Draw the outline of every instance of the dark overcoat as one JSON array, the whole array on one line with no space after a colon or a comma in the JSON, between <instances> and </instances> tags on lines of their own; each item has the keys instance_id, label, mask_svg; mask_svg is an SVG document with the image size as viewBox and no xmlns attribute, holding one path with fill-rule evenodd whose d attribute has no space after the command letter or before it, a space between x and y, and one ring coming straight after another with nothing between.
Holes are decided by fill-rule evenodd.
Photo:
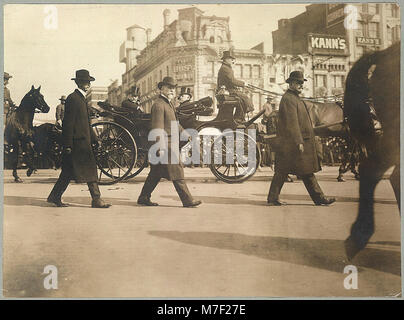
<instances>
[{"instance_id":1,"label":"dark overcoat","mask_svg":"<svg viewBox=\"0 0 404 320\"><path fill-rule=\"evenodd\" d=\"M184 130L178 122L174 107L165 96L160 95L153 104L151 111L151 129L164 129L167 134L167 140L165 145L167 146L166 153L168 156L168 164L159 164L151 165L151 170L150 174L156 176L170 180L177 180L184 179L184 175L183 166L179 158L180 152L179 145L172 145L173 135L175 132L171 133L171 126L172 122L176 125L178 130L175 130L180 134ZM178 155L177 159L171 158L171 149L176 147L176 155Z\"/></svg>"},{"instance_id":2,"label":"dark overcoat","mask_svg":"<svg viewBox=\"0 0 404 320\"><path fill-rule=\"evenodd\" d=\"M294 174L302 176L316 172L321 169L317 155L314 130L312 124L308 111L304 103L294 91L288 90L282 97L279 108L279 117L277 127L278 147L276 151L275 169L280 172ZM304 145L304 152L300 153L298 147L299 143Z\"/></svg>"},{"instance_id":3,"label":"dark overcoat","mask_svg":"<svg viewBox=\"0 0 404 320\"><path fill-rule=\"evenodd\" d=\"M219 70L217 84L219 90L223 84L230 93L239 97L243 102L244 106L244 113L254 111L254 107L251 101L247 95L237 90L238 87L243 87L246 85L243 81L235 79L233 70L229 64L222 62L222 66Z\"/></svg>"},{"instance_id":4,"label":"dark overcoat","mask_svg":"<svg viewBox=\"0 0 404 320\"><path fill-rule=\"evenodd\" d=\"M93 130L90 126L90 121L88 107L85 98L77 89L67 97L65 105L65 111L62 126L62 137L65 148L70 147L73 152L69 155L65 155L63 159L63 167L62 169L71 171L73 179L80 183L85 182L93 182L97 181L97 167L91 144L96 141L96 136Z\"/></svg>"}]
</instances>

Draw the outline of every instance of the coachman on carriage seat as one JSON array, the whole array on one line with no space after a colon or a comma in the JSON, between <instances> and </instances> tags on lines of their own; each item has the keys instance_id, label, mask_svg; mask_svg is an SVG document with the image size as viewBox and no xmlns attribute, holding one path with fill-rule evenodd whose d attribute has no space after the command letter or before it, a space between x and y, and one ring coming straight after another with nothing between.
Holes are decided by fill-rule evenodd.
<instances>
[{"instance_id":1,"label":"coachman on carriage seat","mask_svg":"<svg viewBox=\"0 0 404 320\"><path fill-rule=\"evenodd\" d=\"M239 89L246 86L245 82L235 79L234 72L231 65L235 63L235 59L234 54L230 51L224 51L222 58L222 65L218 73L217 88L219 89L224 86L231 95L236 96L241 99L244 114L253 111L254 107L250 99L247 95L240 92Z\"/></svg>"}]
</instances>

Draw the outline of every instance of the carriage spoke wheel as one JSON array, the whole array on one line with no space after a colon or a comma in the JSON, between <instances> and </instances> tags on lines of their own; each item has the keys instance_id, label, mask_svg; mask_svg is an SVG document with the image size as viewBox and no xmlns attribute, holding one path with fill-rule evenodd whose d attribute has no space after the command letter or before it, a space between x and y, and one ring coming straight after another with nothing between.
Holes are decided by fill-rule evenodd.
<instances>
[{"instance_id":1,"label":"carriage spoke wheel","mask_svg":"<svg viewBox=\"0 0 404 320\"><path fill-rule=\"evenodd\" d=\"M126 178L130 173L137 160L137 150L136 143L129 131L122 126L116 123L107 121L103 121L92 124L95 133L98 138L99 146L94 153L97 165L98 183L102 185L108 185L116 183Z\"/></svg>"},{"instance_id":2,"label":"carriage spoke wheel","mask_svg":"<svg viewBox=\"0 0 404 320\"><path fill-rule=\"evenodd\" d=\"M261 158L261 154L255 140L250 136L244 132L229 131L216 138L212 146L211 153L212 157L210 166L210 170L218 179L227 183L240 183L247 180L254 175L259 165Z\"/></svg>"}]
</instances>

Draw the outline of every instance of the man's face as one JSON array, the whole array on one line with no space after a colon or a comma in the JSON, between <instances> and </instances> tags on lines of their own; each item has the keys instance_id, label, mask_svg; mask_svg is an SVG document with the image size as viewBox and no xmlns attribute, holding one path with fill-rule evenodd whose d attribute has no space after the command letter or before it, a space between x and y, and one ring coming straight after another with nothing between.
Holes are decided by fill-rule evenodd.
<instances>
[{"instance_id":1,"label":"man's face","mask_svg":"<svg viewBox=\"0 0 404 320\"><path fill-rule=\"evenodd\" d=\"M9 80L9 79L4 78L4 86L6 86L8 84Z\"/></svg>"},{"instance_id":2,"label":"man's face","mask_svg":"<svg viewBox=\"0 0 404 320\"><path fill-rule=\"evenodd\" d=\"M292 81L291 83L290 81L289 88L292 90L298 93L298 94L302 93L303 89L304 85L303 87L304 82L302 81Z\"/></svg>"},{"instance_id":3,"label":"man's face","mask_svg":"<svg viewBox=\"0 0 404 320\"><path fill-rule=\"evenodd\" d=\"M161 93L165 96L170 100L172 100L174 98L175 94L175 87L174 87L163 85L161 89Z\"/></svg>"},{"instance_id":4,"label":"man's face","mask_svg":"<svg viewBox=\"0 0 404 320\"><path fill-rule=\"evenodd\" d=\"M188 101L192 98L187 94L182 94L184 95L181 95L179 100L181 103L184 102Z\"/></svg>"},{"instance_id":5,"label":"man's face","mask_svg":"<svg viewBox=\"0 0 404 320\"><path fill-rule=\"evenodd\" d=\"M89 81L83 81L81 80L76 82L78 87L85 92L86 92L90 89L91 85L91 82Z\"/></svg>"},{"instance_id":6,"label":"man's face","mask_svg":"<svg viewBox=\"0 0 404 320\"><path fill-rule=\"evenodd\" d=\"M226 58L225 61L225 63L232 65L234 65L236 60L232 58Z\"/></svg>"}]
</instances>

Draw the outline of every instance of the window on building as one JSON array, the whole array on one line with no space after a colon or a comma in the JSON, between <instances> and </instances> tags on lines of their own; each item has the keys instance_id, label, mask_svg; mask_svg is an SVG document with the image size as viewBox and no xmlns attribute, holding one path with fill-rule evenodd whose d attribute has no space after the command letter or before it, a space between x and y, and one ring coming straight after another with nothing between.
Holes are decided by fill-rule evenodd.
<instances>
[{"instance_id":1,"label":"window on building","mask_svg":"<svg viewBox=\"0 0 404 320\"><path fill-rule=\"evenodd\" d=\"M217 39L218 44L219 43L223 43L223 41L222 37L218 36Z\"/></svg>"},{"instance_id":2,"label":"window on building","mask_svg":"<svg viewBox=\"0 0 404 320\"><path fill-rule=\"evenodd\" d=\"M260 78L261 68L259 65L254 65L253 68L252 76L254 79L258 79Z\"/></svg>"},{"instance_id":3,"label":"window on building","mask_svg":"<svg viewBox=\"0 0 404 320\"><path fill-rule=\"evenodd\" d=\"M315 75L315 81L316 79L315 83L316 87L327 87L326 75Z\"/></svg>"},{"instance_id":4,"label":"window on building","mask_svg":"<svg viewBox=\"0 0 404 320\"><path fill-rule=\"evenodd\" d=\"M234 73L236 78L243 78L243 69L241 64L236 64L234 69Z\"/></svg>"},{"instance_id":5,"label":"window on building","mask_svg":"<svg viewBox=\"0 0 404 320\"><path fill-rule=\"evenodd\" d=\"M370 14L378 14L378 4L374 3L368 3L367 6L367 12Z\"/></svg>"},{"instance_id":6,"label":"window on building","mask_svg":"<svg viewBox=\"0 0 404 320\"><path fill-rule=\"evenodd\" d=\"M159 73L159 81L162 81L162 70L160 70Z\"/></svg>"},{"instance_id":7,"label":"window on building","mask_svg":"<svg viewBox=\"0 0 404 320\"><path fill-rule=\"evenodd\" d=\"M368 33L370 38L378 38L379 36L379 23L374 22L370 22L368 25Z\"/></svg>"},{"instance_id":8,"label":"window on building","mask_svg":"<svg viewBox=\"0 0 404 320\"><path fill-rule=\"evenodd\" d=\"M215 73L214 66L214 61L208 61L207 64L207 76L210 77L214 77Z\"/></svg>"},{"instance_id":9,"label":"window on building","mask_svg":"<svg viewBox=\"0 0 404 320\"><path fill-rule=\"evenodd\" d=\"M169 76L169 66L167 66L166 69L166 75Z\"/></svg>"},{"instance_id":10,"label":"window on building","mask_svg":"<svg viewBox=\"0 0 404 320\"><path fill-rule=\"evenodd\" d=\"M248 79L252 78L252 66L247 64L244 67L243 73L244 77L244 78L248 78Z\"/></svg>"},{"instance_id":11,"label":"window on building","mask_svg":"<svg viewBox=\"0 0 404 320\"><path fill-rule=\"evenodd\" d=\"M398 7L397 5L393 3L388 3L390 4L385 4L386 8L386 16L389 17L397 18L398 16Z\"/></svg>"},{"instance_id":12,"label":"window on building","mask_svg":"<svg viewBox=\"0 0 404 320\"><path fill-rule=\"evenodd\" d=\"M332 87L335 88L342 88L343 86L344 80L344 76L338 75L334 75L333 78Z\"/></svg>"},{"instance_id":13,"label":"window on building","mask_svg":"<svg viewBox=\"0 0 404 320\"><path fill-rule=\"evenodd\" d=\"M364 26L363 22L359 21L357 21L357 28L355 32L356 34L356 36L363 37L364 35Z\"/></svg>"},{"instance_id":14,"label":"window on building","mask_svg":"<svg viewBox=\"0 0 404 320\"><path fill-rule=\"evenodd\" d=\"M269 79L270 84L271 83L275 83L276 81L276 79L272 77Z\"/></svg>"},{"instance_id":15,"label":"window on building","mask_svg":"<svg viewBox=\"0 0 404 320\"><path fill-rule=\"evenodd\" d=\"M214 36L211 36L210 39L210 43L215 43L215 39Z\"/></svg>"}]
</instances>

